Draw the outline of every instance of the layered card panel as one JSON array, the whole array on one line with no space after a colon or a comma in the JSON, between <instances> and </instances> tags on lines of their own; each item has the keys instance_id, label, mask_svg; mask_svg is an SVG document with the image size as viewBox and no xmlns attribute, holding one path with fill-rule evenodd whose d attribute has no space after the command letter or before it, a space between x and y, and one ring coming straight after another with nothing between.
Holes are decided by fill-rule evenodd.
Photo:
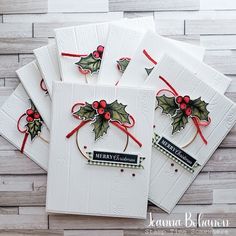
<instances>
[{"instance_id":1,"label":"layered card panel","mask_svg":"<svg viewBox=\"0 0 236 236\"><path fill-rule=\"evenodd\" d=\"M31 126L27 121L27 116L23 115L30 109L35 110L29 98L22 85L20 84L13 93L6 101L3 105L0 110L0 134L17 148L22 150L28 157L45 170L47 170L48 164L48 158L49 144L48 146L49 138L49 133L47 129L45 124L39 119L35 121L39 124L37 125L31 121ZM24 129L31 127L30 132L25 144L24 148L22 149L26 133ZM18 124L20 129L18 131Z\"/></svg>"},{"instance_id":2,"label":"layered card panel","mask_svg":"<svg viewBox=\"0 0 236 236\"><path fill-rule=\"evenodd\" d=\"M155 94L154 90L95 86L65 83L56 83L54 87L53 100L53 117L51 137L50 159L48 180L47 199L47 212L93 215L119 217L146 218L151 156L152 129L154 114L154 100ZM105 113L101 113L101 109L104 105L104 101L106 101ZM110 117L106 117L109 110ZM100 101L98 106L97 101Z\"/></svg>"},{"instance_id":3,"label":"layered card panel","mask_svg":"<svg viewBox=\"0 0 236 236\"><path fill-rule=\"evenodd\" d=\"M214 87L218 91L223 94L229 86L231 79L230 79L214 69L198 60L190 55L186 53L180 48L177 47L169 41L162 37L152 32L147 32L144 37L132 59L122 77L118 85L130 86L137 85L135 86L143 85L148 76L152 71L153 68L159 63L162 56L166 53L170 55L179 62L183 64L191 71L200 79L210 86Z\"/></svg>"},{"instance_id":4,"label":"layered card panel","mask_svg":"<svg viewBox=\"0 0 236 236\"><path fill-rule=\"evenodd\" d=\"M48 128L50 129L51 117L51 102L45 82L42 77L38 67L36 63L36 61L34 61L30 63L17 70L16 72L25 89L29 95L33 102L37 108L43 119Z\"/></svg>"},{"instance_id":5,"label":"layered card panel","mask_svg":"<svg viewBox=\"0 0 236 236\"><path fill-rule=\"evenodd\" d=\"M141 42L146 30L141 28L139 30L131 29L126 26L120 26L116 24L110 24L109 29L108 37L106 45L106 48L104 52L100 70L98 77L98 83L103 84L118 85L118 83L130 61L131 61L136 50ZM204 48L197 46L165 38L168 42L175 45L175 46L180 48L192 55L196 57L197 59L202 60L205 52Z\"/></svg>"},{"instance_id":6,"label":"layered card panel","mask_svg":"<svg viewBox=\"0 0 236 236\"><path fill-rule=\"evenodd\" d=\"M71 81L76 82L93 84L97 82L97 75L99 71L103 54L104 47L106 44L108 31L109 27L109 23L102 23L98 24L93 24L57 29L55 31L56 35L56 39L58 50L59 56L58 54L61 72L61 76L63 81ZM114 24L125 25L135 28L133 29L141 28L146 29L150 29L154 30L154 24L153 17L143 17L145 18L130 19L132 20L125 19L122 21L118 21Z\"/></svg>"},{"instance_id":7,"label":"layered card panel","mask_svg":"<svg viewBox=\"0 0 236 236\"><path fill-rule=\"evenodd\" d=\"M155 115L153 144L149 200L169 213L174 207L190 185L236 122L236 105L231 101L213 88L204 83L204 79L200 80L191 72L172 58L168 56L164 56L147 79L145 86L151 87L155 88L157 93Z\"/></svg>"},{"instance_id":8,"label":"layered card panel","mask_svg":"<svg viewBox=\"0 0 236 236\"><path fill-rule=\"evenodd\" d=\"M53 81L60 81L61 79L60 71L59 66L57 49L55 44L50 44L45 46L44 46L34 50L34 54L37 60L38 64L40 70L50 96L52 96L52 85Z\"/></svg>"}]
</instances>

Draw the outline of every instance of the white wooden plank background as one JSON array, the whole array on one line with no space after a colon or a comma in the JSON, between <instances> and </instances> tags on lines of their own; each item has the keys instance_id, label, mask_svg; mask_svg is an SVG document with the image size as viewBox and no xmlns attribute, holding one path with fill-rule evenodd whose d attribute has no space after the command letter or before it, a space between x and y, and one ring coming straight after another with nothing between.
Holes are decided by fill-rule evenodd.
<instances>
[{"instance_id":1,"label":"white wooden plank background","mask_svg":"<svg viewBox=\"0 0 236 236\"><path fill-rule=\"evenodd\" d=\"M32 50L48 43L48 37L53 37L53 27L75 24L82 24L90 22L99 22L127 17L155 15L156 28L159 33L180 40L195 44L199 44L207 48L205 62L231 77L233 81L228 91L227 95L236 102L236 0L117 0L82 0L78 1L70 0L66 1L44 0L0 0L0 106L18 84L15 70L33 60ZM97 236L123 236L146 235L151 232L144 230L148 223L138 220L128 220L80 216L54 215L46 216L45 211L46 181L46 173L34 163L24 156L0 136L0 235L17 236L22 235L45 236L82 236L86 235ZM156 207L150 205L149 210L159 218L164 219L183 218L186 211L191 211L195 217L202 212L205 213L204 218L216 219L220 217L229 218L231 223L229 228L221 229L202 229L198 228L188 229L176 229L173 234L173 229L156 229L154 235L236 235L236 127L234 127L215 153L196 180L183 197L171 215L168 215Z\"/></svg>"}]
</instances>

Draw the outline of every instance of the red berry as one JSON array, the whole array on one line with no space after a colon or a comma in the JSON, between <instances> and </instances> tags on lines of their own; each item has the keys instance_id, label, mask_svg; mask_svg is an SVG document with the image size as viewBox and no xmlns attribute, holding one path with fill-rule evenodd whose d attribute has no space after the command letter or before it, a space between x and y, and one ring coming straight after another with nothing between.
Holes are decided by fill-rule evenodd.
<instances>
[{"instance_id":1,"label":"red berry","mask_svg":"<svg viewBox=\"0 0 236 236\"><path fill-rule=\"evenodd\" d=\"M100 44L97 48L97 52L100 54L102 54L104 50L104 47L101 45Z\"/></svg>"},{"instance_id":2,"label":"red berry","mask_svg":"<svg viewBox=\"0 0 236 236\"><path fill-rule=\"evenodd\" d=\"M183 100L183 97L182 96L178 96L176 99L176 101L179 105Z\"/></svg>"},{"instance_id":3,"label":"red berry","mask_svg":"<svg viewBox=\"0 0 236 236\"><path fill-rule=\"evenodd\" d=\"M183 99L186 104L188 104L190 100L190 98L187 94L186 97L185 95Z\"/></svg>"},{"instance_id":4,"label":"red berry","mask_svg":"<svg viewBox=\"0 0 236 236\"><path fill-rule=\"evenodd\" d=\"M34 115L34 119L39 119L40 118L40 114L39 113L35 113Z\"/></svg>"},{"instance_id":5,"label":"red berry","mask_svg":"<svg viewBox=\"0 0 236 236\"><path fill-rule=\"evenodd\" d=\"M35 112L31 109L28 109L26 112L26 113L28 116L32 116L34 113Z\"/></svg>"},{"instance_id":6,"label":"red berry","mask_svg":"<svg viewBox=\"0 0 236 236\"><path fill-rule=\"evenodd\" d=\"M187 107L185 111L185 113L188 117L189 116L192 114L192 109L189 107Z\"/></svg>"},{"instance_id":7,"label":"red berry","mask_svg":"<svg viewBox=\"0 0 236 236\"><path fill-rule=\"evenodd\" d=\"M105 108L106 108L107 104L105 100L101 100L99 103L100 107Z\"/></svg>"},{"instance_id":8,"label":"red berry","mask_svg":"<svg viewBox=\"0 0 236 236\"><path fill-rule=\"evenodd\" d=\"M99 105L99 102L98 101L94 101L92 105L92 106L94 109L98 109Z\"/></svg>"},{"instance_id":9,"label":"red berry","mask_svg":"<svg viewBox=\"0 0 236 236\"><path fill-rule=\"evenodd\" d=\"M98 114L102 115L103 113L104 115L104 108L101 108L101 106L98 110Z\"/></svg>"},{"instance_id":10,"label":"red berry","mask_svg":"<svg viewBox=\"0 0 236 236\"><path fill-rule=\"evenodd\" d=\"M110 119L110 112L106 112L104 115L104 117L107 121L108 120Z\"/></svg>"},{"instance_id":11,"label":"red berry","mask_svg":"<svg viewBox=\"0 0 236 236\"><path fill-rule=\"evenodd\" d=\"M100 53L99 55L98 51L94 51L93 53L93 57L96 59L100 57Z\"/></svg>"},{"instance_id":12,"label":"red berry","mask_svg":"<svg viewBox=\"0 0 236 236\"><path fill-rule=\"evenodd\" d=\"M185 110L187 106L186 103L181 103L180 105L180 109L183 110Z\"/></svg>"},{"instance_id":13,"label":"red berry","mask_svg":"<svg viewBox=\"0 0 236 236\"><path fill-rule=\"evenodd\" d=\"M27 116L26 120L28 121L26 122L33 122L34 119L30 116Z\"/></svg>"}]
</instances>

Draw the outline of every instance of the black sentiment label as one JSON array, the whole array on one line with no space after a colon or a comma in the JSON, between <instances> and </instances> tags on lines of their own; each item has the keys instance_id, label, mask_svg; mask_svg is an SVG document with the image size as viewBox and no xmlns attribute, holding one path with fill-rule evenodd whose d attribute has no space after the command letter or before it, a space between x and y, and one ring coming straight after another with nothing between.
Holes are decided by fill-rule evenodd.
<instances>
[{"instance_id":1,"label":"black sentiment label","mask_svg":"<svg viewBox=\"0 0 236 236\"><path fill-rule=\"evenodd\" d=\"M161 137L157 144L163 149L174 156L183 163L190 167L194 167L196 160L188 154L165 138L163 137Z\"/></svg>"},{"instance_id":2,"label":"black sentiment label","mask_svg":"<svg viewBox=\"0 0 236 236\"><path fill-rule=\"evenodd\" d=\"M133 154L121 153L108 152L100 151L94 151L92 160L94 161L98 161L114 163L120 163L136 165L139 164L139 160L138 155Z\"/></svg>"}]
</instances>

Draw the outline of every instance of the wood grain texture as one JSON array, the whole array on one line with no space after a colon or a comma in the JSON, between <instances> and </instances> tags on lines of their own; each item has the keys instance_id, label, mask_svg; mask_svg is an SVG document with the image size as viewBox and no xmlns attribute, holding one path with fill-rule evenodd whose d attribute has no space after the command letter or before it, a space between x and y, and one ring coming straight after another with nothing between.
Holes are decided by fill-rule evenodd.
<instances>
[{"instance_id":1,"label":"wood grain texture","mask_svg":"<svg viewBox=\"0 0 236 236\"><path fill-rule=\"evenodd\" d=\"M223 19L219 20L209 19L211 20L206 19L202 20L202 19L198 20L186 20L185 25L185 30L186 34L202 34L206 35L221 34L227 34L225 35L231 34L235 34L236 32L236 19L229 19L225 20Z\"/></svg>"},{"instance_id":2,"label":"wood grain texture","mask_svg":"<svg viewBox=\"0 0 236 236\"><path fill-rule=\"evenodd\" d=\"M199 8L199 1L197 0L156 0L146 1L148 0L143 1L139 0L140 1L130 0L109 0L109 7L110 11L145 11L166 10L198 10Z\"/></svg>"},{"instance_id":3,"label":"wood grain texture","mask_svg":"<svg viewBox=\"0 0 236 236\"><path fill-rule=\"evenodd\" d=\"M25 235L40 236L82 236L86 235L97 236L103 235L120 236L145 236L149 234L155 235L180 236L201 235L205 236L214 235L236 235L236 198L236 188L235 184L236 172L236 160L235 156L236 144L236 127L234 127L211 158L195 181L182 198L170 216L151 204L149 204L149 210L162 218L182 218L185 212L191 212L197 215L204 213L203 218L217 219L220 217L229 218L231 222L230 228L212 229L155 229L151 231L144 229L144 223L131 220L78 216L64 215L52 215L48 217L45 213L46 189L46 173L33 162L24 156L0 136L0 236L21 236ZM206 47L207 51L205 58L205 62L231 77L233 81L228 90L227 96L236 102L236 68L235 64L236 34L235 22L236 18L236 0L155 0L146 1L135 0L109 0L109 6L110 12L97 12L104 8L104 0L100 8L96 10L93 5L81 5L82 12L67 12L66 14L61 12L47 13L47 0L0 0L0 106L18 85L18 79L15 74L15 70L33 60L32 50L47 44L47 37L54 37L53 27L60 27L66 25L115 20L123 17L155 16L156 29L161 34L179 40ZM61 7L54 4L54 9Z\"/></svg>"},{"instance_id":4,"label":"wood grain texture","mask_svg":"<svg viewBox=\"0 0 236 236\"><path fill-rule=\"evenodd\" d=\"M47 0L1 0L0 3L1 8L0 9L0 14L4 13L45 13L47 10Z\"/></svg>"},{"instance_id":5,"label":"wood grain texture","mask_svg":"<svg viewBox=\"0 0 236 236\"><path fill-rule=\"evenodd\" d=\"M0 54L7 54L26 53L32 53L33 50L39 47L46 45L48 42L49 41L45 38L10 38L4 39L6 38L0 38Z\"/></svg>"}]
</instances>

